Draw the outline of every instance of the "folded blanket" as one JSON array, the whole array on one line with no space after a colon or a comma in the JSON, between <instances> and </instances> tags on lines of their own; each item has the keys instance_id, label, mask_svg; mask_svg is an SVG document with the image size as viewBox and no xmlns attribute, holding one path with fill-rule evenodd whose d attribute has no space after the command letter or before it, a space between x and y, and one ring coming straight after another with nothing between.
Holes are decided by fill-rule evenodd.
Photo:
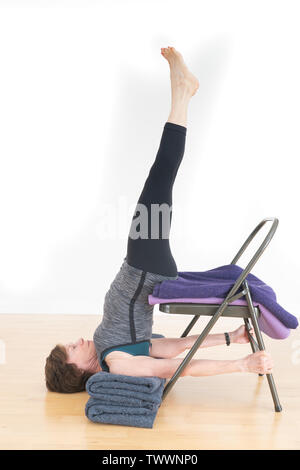
<instances>
[{"instance_id":1,"label":"folded blanket","mask_svg":"<svg viewBox=\"0 0 300 470\"><path fill-rule=\"evenodd\" d=\"M87 418L96 423L100 423L129 426L147 428L152 428L158 409L158 405L151 410L143 407L116 405L108 405L104 404L99 400L92 398L90 398L86 404L85 411Z\"/></svg>"},{"instance_id":2,"label":"folded blanket","mask_svg":"<svg viewBox=\"0 0 300 470\"><path fill-rule=\"evenodd\" d=\"M113 394L115 397L117 394L120 403L122 402L127 403L130 399L134 399L137 403L141 400L156 404L160 404L161 391L164 380L157 377L138 377L115 374L102 371L95 374L89 378L86 384L86 390L91 397L96 398L103 398L103 395L108 394L107 400L109 400Z\"/></svg>"},{"instance_id":3,"label":"folded blanket","mask_svg":"<svg viewBox=\"0 0 300 470\"><path fill-rule=\"evenodd\" d=\"M100 371L89 378L86 384L86 390L91 397L86 404L85 411L86 416L93 422L101 423L116 424L139 427L152 428L159 407L161 403L165 380L157 377L133 377Z\"/></svg>"},{"instance_id":4,"label":"folded blanket","mask_svg":"<svg viewBox=\"0 0 300 470\"><path fill-rule=\"evenodd\" d=\"M288 337L291 330L287 327L281 322L267 309L262 305L257 302L253 301L253 305L256 307L259 307L261 314L258 319L258 323L261 330L269 336L274 339L284 339ZM149 304L153 305L159 303L159 304L168 303L193 303L208 304L212 305L217 304L221 304L225 298L210 297L212 298L178 298L162 299L149 295ZM246 300L238 299L233 302L229 303L229 305L248 305Z\"/></svg>"},{"instance_id":5,"label":"folded blanket","mask_svg":"<svg viewBox=\"0 0 300 470\"><path fill-rule=\"evenodd\" d=\"M201 299L212 299L211 303L215 303L212 298L216 298L222 301L227 295L242 272L242 268L234 264L226 265L210 270L202 272L179 272L177 280L167 280L155 285L152 294L148 298L149 304L161 303L169 301L176 302L188 302L197 301L201 304ZM255 303L255 306L259 306L261 311L260 326L263 331L273 337L281 338L287 336L290 328L295 329L298 325L298 319L287 311L277 303L276 295L272 288L251 273L246 278L248 283L252 298ZM270 324L270 320L273 315L277 320L274 331L274 322ZM232 303L245 302L245 296ZM238 289L238 293L242 291L242 286Z\"/></svg>"}]
</instances>

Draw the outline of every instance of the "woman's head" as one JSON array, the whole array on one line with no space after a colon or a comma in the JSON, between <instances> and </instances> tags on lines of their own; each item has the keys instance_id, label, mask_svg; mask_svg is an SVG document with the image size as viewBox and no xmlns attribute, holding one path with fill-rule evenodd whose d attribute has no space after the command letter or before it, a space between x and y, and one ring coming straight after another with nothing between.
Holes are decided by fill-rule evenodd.
<instances>
[{"instance_id":1,"label":"woman's head","mask_svg":"<svg viewBox=\"0 0 300 470\"><path fill-rule=\"evenodd\" d=\"M73 393L85 390L85 385L89 377L101 369L98 363L96 351L93 341L85 340L81 338L75 343L69 343L65 345L57 344L52 350L46 359L45 370L46 385L48 390L61 393Z\"/></svg>"}]
</instances>

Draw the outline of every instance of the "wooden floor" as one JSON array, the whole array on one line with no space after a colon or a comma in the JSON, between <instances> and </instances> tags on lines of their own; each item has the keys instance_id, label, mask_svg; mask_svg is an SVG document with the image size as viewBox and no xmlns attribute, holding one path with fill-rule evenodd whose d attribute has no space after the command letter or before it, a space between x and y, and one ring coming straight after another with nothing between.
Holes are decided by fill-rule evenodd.
<instances>
[{"instance_id":1,"label":"wooden floor","mask_svg":"<svg viewBox=\"0 0 300 470\"><path fill-rule=\"evenodd\" d=\"M58 342L69 342L81 337L91 339L100 318L96 316L62 315L0 315L2 344L5 343L5 363L0 365L0 449L7 449L210 449L300 449L300 366L295 359L295 347L300 348L300 333L294 330L288 339L281 341L264 336L267 348L272 354L275 361L274 377L283 408L283 413L275 413L266 378L260 378L253 374L240 373L198 378L186 377L179 380L159 409L153 429L145 429L92 423L85 417L84 408L89 395L85 392L68 395L47 392L44 382L44 362L51 348ZM180 335L188 320L183 316L171 316L157 314L153 331L171 337ZM242 357L252 351L248 345L221 346L197 351L197 357L220 359ZM242 320L221 318L212 332L228 331L240 325ZM208 319L199 319L194 332L199 332Z\"/></svg>"}]
</instances>

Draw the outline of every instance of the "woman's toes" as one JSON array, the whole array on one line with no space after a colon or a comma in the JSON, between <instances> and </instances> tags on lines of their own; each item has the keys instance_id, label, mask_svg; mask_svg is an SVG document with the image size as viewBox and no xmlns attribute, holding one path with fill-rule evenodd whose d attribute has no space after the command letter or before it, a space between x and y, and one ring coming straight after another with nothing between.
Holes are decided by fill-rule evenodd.
<instances>
[{"instance_id":1,"label":"woman's toes","mask_svg":"<svg viewBox=\"0 0 300 470\"><path fill-rule=\"evenodd\" d=\"M174 56L176 56L181 59L182 59L182 54L173 47L171 47L170 50Z\"/></svg>"},{"instance_id":2,"label":"woman's toes","mask_svg":"<svg viewBox=\"0 0 300 470\"><path fill-rule=\"evenodd\" d=\"M161 49L162 53L162 54L168 61L172 59L172 55L173 55L170 49L171 48L163 48Z\"/></svg>"}]
</instances>

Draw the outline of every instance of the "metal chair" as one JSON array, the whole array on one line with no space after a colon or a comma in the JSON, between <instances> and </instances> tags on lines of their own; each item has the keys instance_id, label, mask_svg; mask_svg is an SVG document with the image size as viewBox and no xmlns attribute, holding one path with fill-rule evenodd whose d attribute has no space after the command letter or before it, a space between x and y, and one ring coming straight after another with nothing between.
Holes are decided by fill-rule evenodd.
<instances>
[{"instance_id":1,"label":"metal chair","mask_svg":"<svg viewBox=\"0 0 300 470\"><path fill-rule=\"evenodd\" d=\"M169 303L159 304L159 310L166 313L175 314L185 314L194 316L192 320L183 333L181 337L187 336L201 315L212 317L172 377L166 385L163 394L163 400L176 382L185 368L189 363L201 344L217 321L220 316L227 317L238 317L243 318L253 352L260 350L265 350L265 346L260 328L258 324L258 318L260 314L259 307L254 307L251 295L246 278L257 261L273 237L279 222L277 218L264 218L257 226L249 236L236 255L230 264L235 264L258 232L263 227L266 222L272 222L272 225L268 233L249 263L240 275L221 305L212 304L190 303ZM280 403L275 384L272 374L266 374L276 413L282 411L282 407ZM242 296L246 296L247 305L243 306L235 305L227 305ZM250 319L255 333L256 341L250 333L251 325ZM236 294L241 285L242 291Z\"/></svg>"}]
</instances>

